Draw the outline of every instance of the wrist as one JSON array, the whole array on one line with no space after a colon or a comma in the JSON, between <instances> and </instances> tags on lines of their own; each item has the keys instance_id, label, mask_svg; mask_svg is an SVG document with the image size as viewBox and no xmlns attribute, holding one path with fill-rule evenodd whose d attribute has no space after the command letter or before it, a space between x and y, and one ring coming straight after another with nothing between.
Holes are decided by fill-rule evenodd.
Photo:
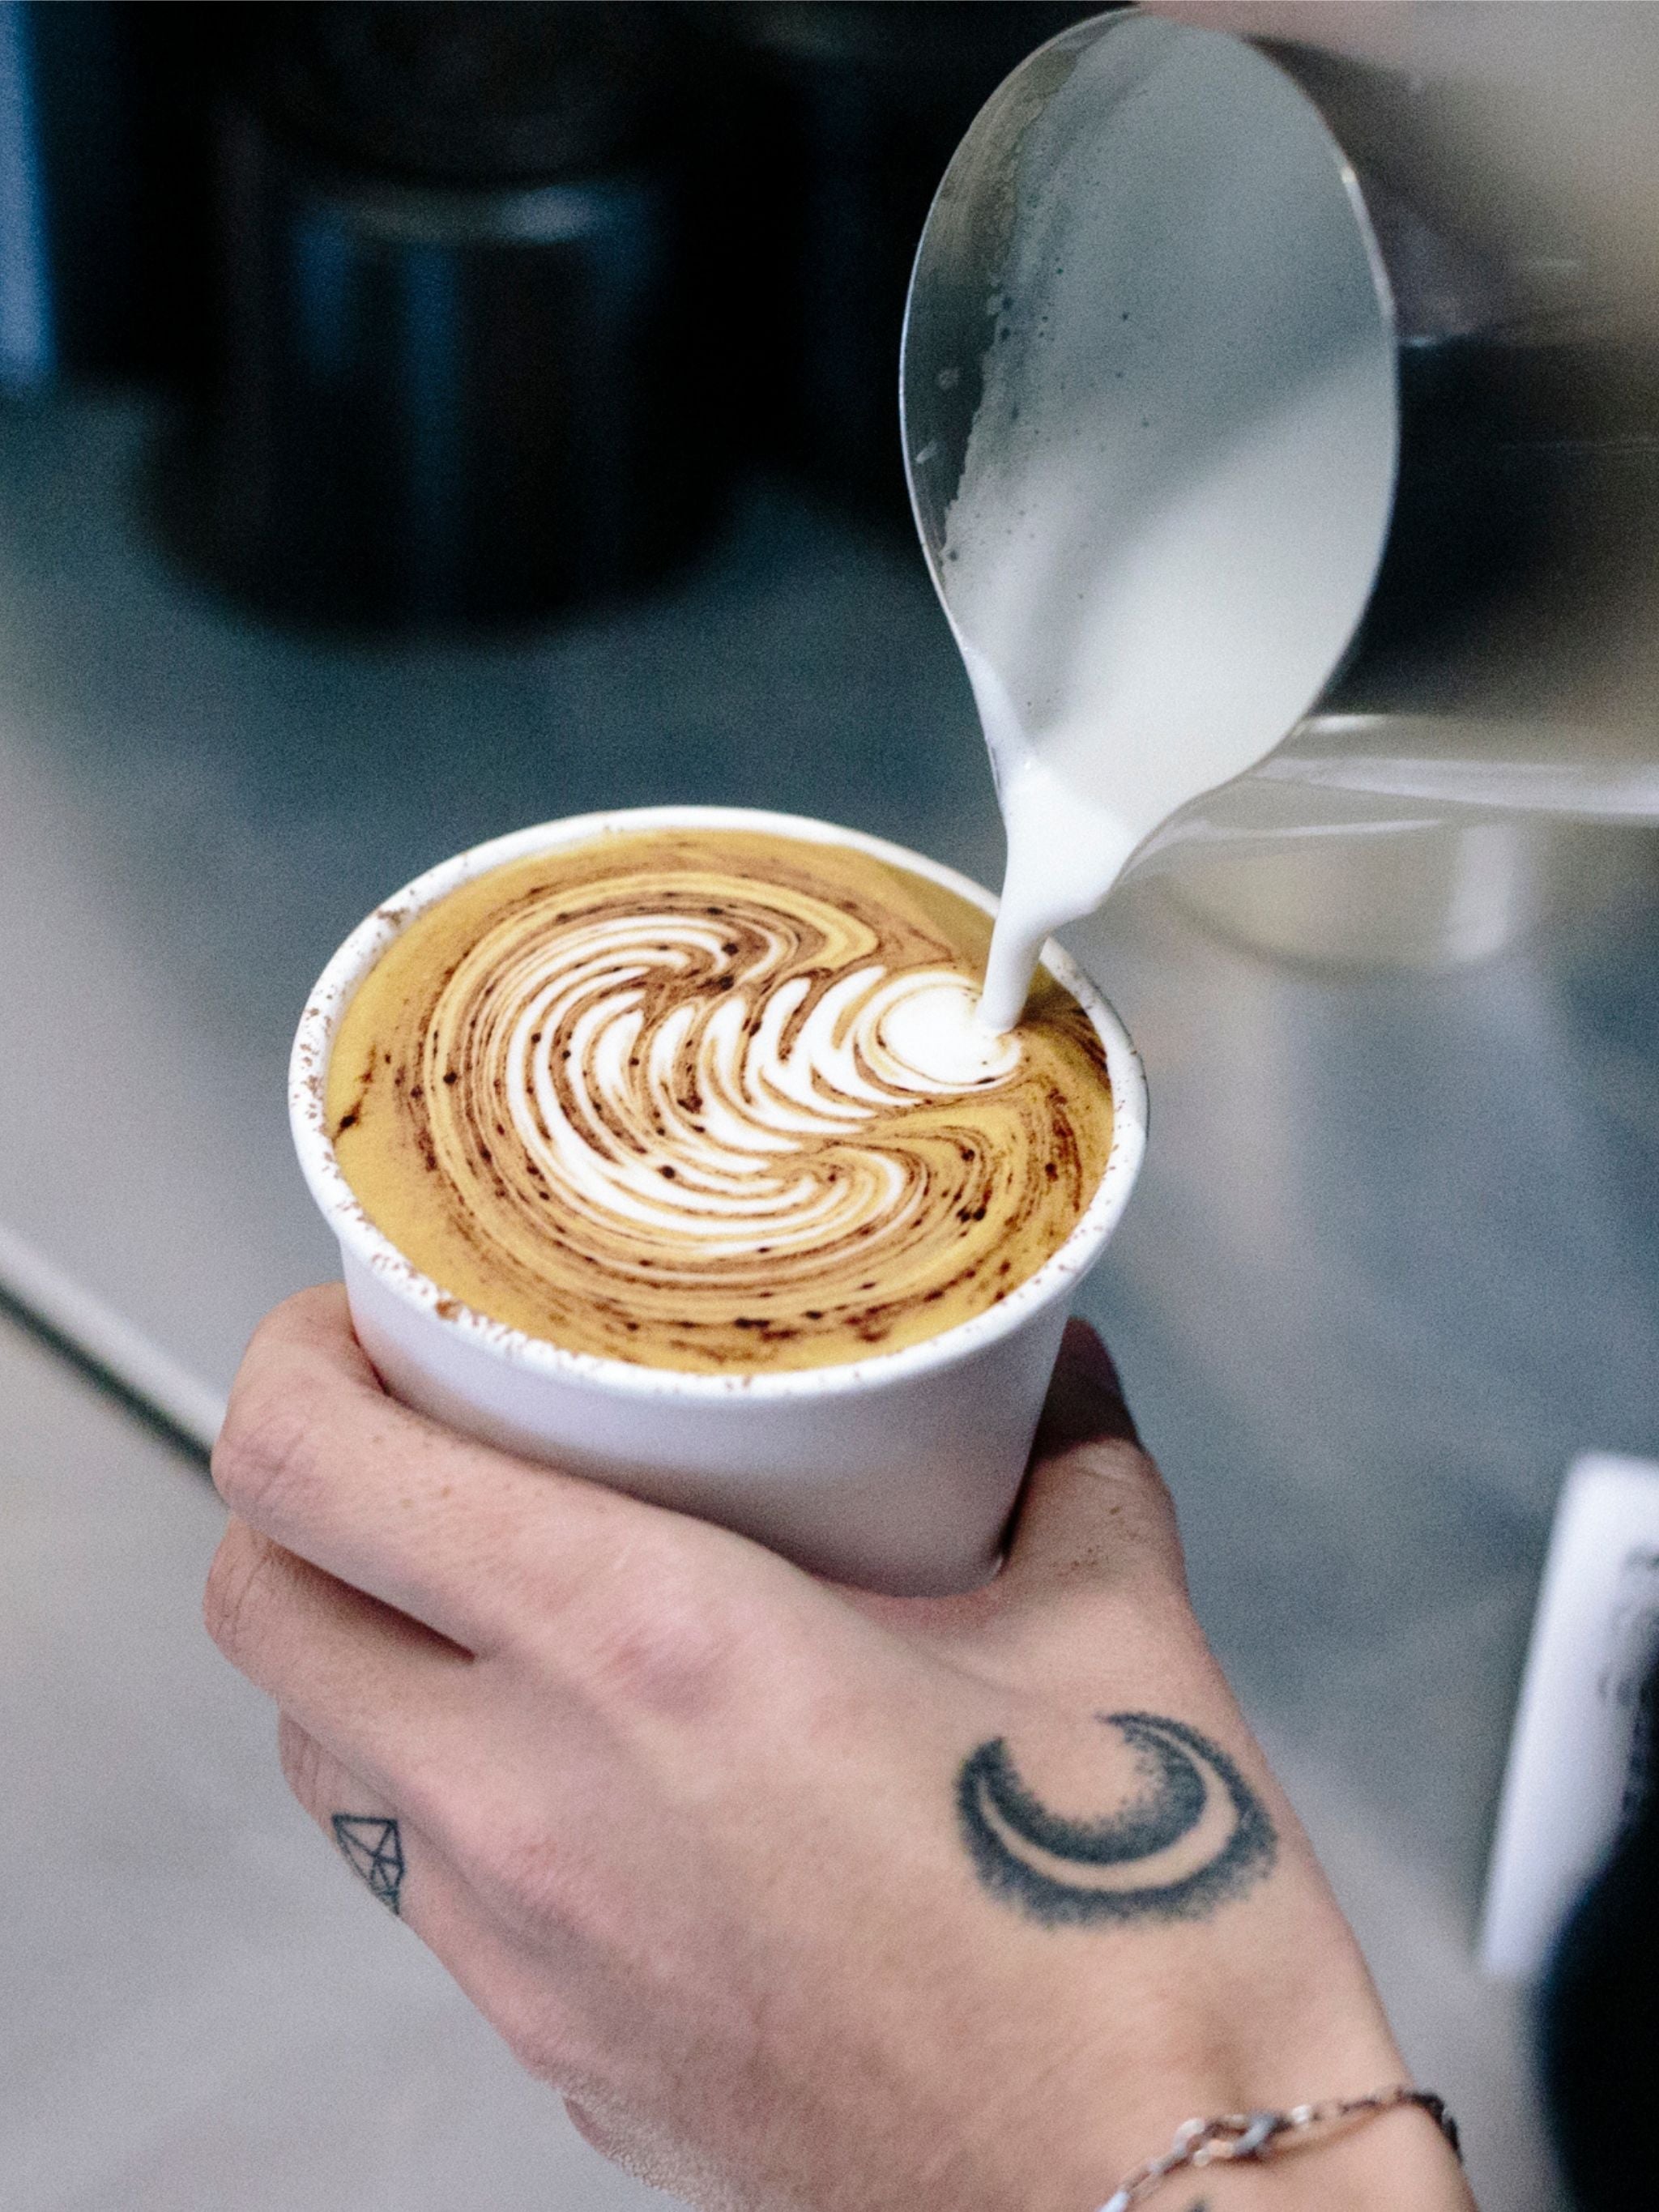
<instances>
[{"instance_id":1,"label":"wrist","mask_svg":"<svg viewBox=\"0 0 1659 2212\"><path fill-rule=\"evenodd\" d=\"M1320 1974L1285 1973L1278 1986L1218 1990L1218 1974L1170 1972L1161 2006L1133 2002L1132 1989L1097 1991L1092 2020L1071 2013L1072 2037L1062 2039L1051 2015L1050 2062L1037 2080L1027 2073L1018 2115L1005 2103L993 2165L1000 2170L992 2202L1024 2204L1031 2212L1096 2212L1145 2161L1167 2151L1184 2121L1361 2098L1410 2079L1357 1954L1334 1943L1324 1950ZM1403 2105L1274 2142L1260 2160L1213 2160L1174 2172L1144 2200L1151 2212L1468 2212L1472 2203L1456 2158L1435 2118L1419 2106ZM1129 2041L1111 2033L1113 1995L1136 2032Z\"/></svg>"},{"instance_id":2,"label":"wrist","mask_svg":"<svg viewBox=\"0 0 1659 2212\"><path fill-rule=\"evenodd\" d=\"M1173 2172L1141 2202L1147 2212L1474 2212L1462 2168L1435 2119L1419 2106L1401 2105L1323 2136L1286 2140L1260 2160Z\"/></svg>"},{"instance_id":3,"label":"wrist","mask_svg":"<svg viewBox=\"0 0 1659 2212\"><path fill-rule=\"evenodd\" d=\"M1284 2136L1257 2157L1184 2165L1154 2180L1140 2180L1129 2198L1147 2212L1474 2212L1474 2203L1459 2160L1433 2116L1417 2105L1401 2104L1316 2133ZM1117 2193L1141 2171L1144 2160L1169 2150L1176 2132L1173 2128L1127 2163L1100 2172L1091 2144L1079 2160L1063 2157L1061 2165L1080 2169L1059 2194L1048 2179L1028 2199L1036 2212L1099 2212L1103 2205L1117 2209Z\"/></svg>"},{"instance_id":4,"label":"wrist","mask_svg":"<svg viewBox=\"0 0 1659 2212\"><path fill-rule=\"evenodd\" d=\"M1398 2104L1367 2110L1273 2137L1255 2157L1221 2155L1228 2137L1221 2136L1211 2157L1177 2167L1132 2195L1131 2203L1149 2212L1474 2212L1458 2155L1432 2112L1403 2099ZM1170 2151L1186 2123L1259 2113L1290 2113L1300 2106L1362 2100L1410 2079L1392 2047L1378 2051L1359 2088L1360 2074L1325 2054L1322 2066L1294 2069L1303 2083L1296 2094L1206 2094L1193 2086L1184 2111L1172 2120L1170 2094L1115 2102L1109 2124L1076 2130L1079 2156L1066 2155L1064 2189L1043 2188L1030 2199L1034 2212L1098 2212L1147 2164ZM1291 2077L1281 2063L1255 2070L1254 2080ZM1354 2087L1315 2088L1316 2073L1322 2084L1340 2080Z\"/></svg>"}]
</instances>

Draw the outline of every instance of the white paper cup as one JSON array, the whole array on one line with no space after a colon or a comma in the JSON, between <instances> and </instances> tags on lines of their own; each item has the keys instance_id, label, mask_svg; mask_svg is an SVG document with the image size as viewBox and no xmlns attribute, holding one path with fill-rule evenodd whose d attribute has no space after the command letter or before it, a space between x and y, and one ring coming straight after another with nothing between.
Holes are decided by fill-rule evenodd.
<instances>
[{"instance_id":1,"label":"white paper cup","mask_svg":"<svg viewBox=\"0 0 1659 2212\"><path fill-rule=\"evenodd\" d=\"M939 1594L975 1586L992 1572L1025 1463L1073 1293L1117 1224L1145 1149L1146 1092L1140 1062L1120 1021L1080 970L1051 943L1043 963L1085 1006L1103 1044L1115 1110L1114 1136L1102 1183L1067 1241L1043 1267L988 1311L915 1346L847 1364L778 1373L711 1375L650 1367L560 1348L468 1309L418 1270L369 1222L338 1166L326 1130L324 1093L338 1021L368 971L416 916L462 883L504 863L588 840L606 831L704 827L747 830L856 848L942 884L988 912L996 902L982 888L922 855L836 825L754 809L681 806L619 811L536 826L477 847L431 869L378 908L349 938L318 981L298 1029L290 1069L290 1121L310 1190L339 1240L349 1306L358 1338L389 1389L405 1403L471 1435L746 1533L817 1572L890 1592Z\"/></svg>"}]
</instances>

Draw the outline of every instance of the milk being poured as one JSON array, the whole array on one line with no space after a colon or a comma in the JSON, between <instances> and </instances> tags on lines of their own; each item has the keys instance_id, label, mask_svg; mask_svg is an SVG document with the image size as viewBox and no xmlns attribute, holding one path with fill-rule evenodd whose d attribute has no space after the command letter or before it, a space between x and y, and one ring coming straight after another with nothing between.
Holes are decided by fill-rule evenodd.
<instances>
[{"instance_id":1,"label":"milk being poured","mask_svg":"<svg viewBox=\"0 0 1659 2212\"><path fill-rule=\"evenodd\" d=\"M1625 209L1626 167L1602 179L1605 223L1594 264L1517 255L1507 219L1522 202L1542 237L1583 218L1584 179L1576 143L1469 202L1473 231L1439 227L1470 183L1455 103L1428 102L1418 118L1452 134L1432 175L1412 150L1361 191L1339 143L1292 73L1243 40L1129 10L1076 26L1029 58L984 107L952 161L926 226L908 307L901 383L907 465L923 544L975 689L1008 835L1006 892L979 1015L996 1032L1016 1024L1043 935L1097 907L1126 872L1176 866L1200 844L1244 854L1316 836L1455 829L1529 816L1659 821L1651 533L1633 527L1629 455L1650 445L1647 414L1631 415L1628 362L1656 348L1651 223ZM1443 668L1432 646L1394 696L1346 714L1322 703L1368 607L1383 549L1419 601L1450 618ZM1469 659L1458 578L1470 537L1522 562L1480 620L1481 657ZM1412 390L1418 531L1393 540L1403 375ZM1474 512L1474 487L1542 471L1550 507ZM1357 141L1374 163L1396 110L1362 71ZM1451 516L1444 564L1420 535L1425 497ZM1590 375L1562 368L1562 334L1576 331ZM1479 458L1446 475L1478 426Z\"/></svg>"},{"instance_id":2,"label":"milk being poured","mask_svg":"<svg viewBox=\"0 0 1659 2212\"><path fill-rule=\"evenodd\" d=\"M1338 359L1214 453L1196 455L1174 483L1159 475L1152 497L1125 484L1115 546L1073 487L1099 482L1081 455L1042 465L1031 455L1020 471L1021 531L995 533L996 471L970 471L951 518L963 569L982 582L958 613L959 636L994 767L1009 843L1006 878L981 1018L999 1030L1017 1022L1044 937L1100 904L1142 842L1183 806L1249 766L1273 746L1318 696L1364 601L1386 514L1392 445L1351 434L1378 412L1387 424L1389 390L1364 356Z\"/></svg>"},{"instance_id":3,"label":"milk being poured","mask_svg":"<svg viewBox=\"0 0 1659 2212\"><path fill-rule=\"evenodd\" d=\"M1285 78L1247 46L1132 19L1085 50L1019 137L1000 287L981 304L982 358L933 370L942 391L969 368L981 386L935 562L940 588L975 689L1007 829L1008 867L981 1015L997 1031L1017 1023L1043 938L1099 904L1144 841L1186 804L1252 766L1303 716L1327 683L1364 609L1388 526L1397 441L1393 344L1378 270L1340 155L1316 112ZM906 368L907 431L921 414L914 303Z\"/></svg>"}]
</instances>

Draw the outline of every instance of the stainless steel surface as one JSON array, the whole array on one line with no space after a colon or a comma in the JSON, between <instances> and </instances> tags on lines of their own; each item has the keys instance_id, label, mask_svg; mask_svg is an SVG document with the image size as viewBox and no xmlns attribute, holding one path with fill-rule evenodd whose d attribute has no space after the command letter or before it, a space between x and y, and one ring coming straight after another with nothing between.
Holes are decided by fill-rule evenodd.
<instances>
[{"instance_id":1,"label":"stainless steel surface","mask_svg":"<svg viewBox=\"0 0 1659 2212\"><path fill-rule=\"evenodd\" d=\"M1079 938L1148 1060L1152 1141L1137 1200L1089 1294L1181 1504L1200 1613L1333 1869L1417 2069L1464 2120L1483 2212L1557 2212L1528 2070L1525 2006L1473 1967L1479 1887L1518 1664L1556 1485L1583 1445L1655 1450L1659 910L1641 890L1480 971L1345 982L1278 969L1226 947L1148 882ZM219 1386L263 1306L334 1263L288 1154L282 1068L301 995L351 922L422 863L491 830L603 802L724 798L838 816L994 878L1000 842L970 701L920 561L778 495L757 499L699 574L631 611L489 650L356 653L254 629L179 586L134 519L149 426L130 410L90 408L0 419L0 1216ZM196 1623L217 1510L204 1489L43 1351L0 1332L0 1613L6 1640L0 1985L6 1988L0 2142L9 2212L282 2212L351 2201L466 2212L637 2202L580 2154L404 1933L369 1910L283 1795L264 1707L223 1669Z\"/></svg>"}]
</instances>

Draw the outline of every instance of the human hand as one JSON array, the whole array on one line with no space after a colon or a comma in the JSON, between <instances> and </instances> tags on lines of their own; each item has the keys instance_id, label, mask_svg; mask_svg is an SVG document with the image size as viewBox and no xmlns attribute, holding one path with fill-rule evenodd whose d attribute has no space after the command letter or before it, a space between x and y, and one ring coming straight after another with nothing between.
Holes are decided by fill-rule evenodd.
<instances>
[{"instance_id":1,"label":"human hand","mask_svg":"<svg viewBox=\"0 0 1659 2212\"><path fill-rule=\"evenodd\" d=\"M1135 1442L1109 1359L1091 1331L1072 1325L1003 1572L967 1597L903 1601L821 1583L745 1539L455 1437L387 1398L357 1346L337 1287L289 1300L253 1340L214 1464L232 1515L208 1588L207 1621L222 1650L280 1705L283 1765L300 1802L453 1975L526 2066L562 2091L579 2128L619 2163L707 2208L1089 2212L1186 2117L1360 2094L1400 2077L1401 2064L1348 1929L1192 1618L1168 1496ZM1431 2124L1407 2109L1322 2148L1203 2177L1206 2205L1449 2208L1469 2203ZM1171 2184L1171 2212L1189 2212L1197 2191Z\"/></svg>"}]
</instances>

